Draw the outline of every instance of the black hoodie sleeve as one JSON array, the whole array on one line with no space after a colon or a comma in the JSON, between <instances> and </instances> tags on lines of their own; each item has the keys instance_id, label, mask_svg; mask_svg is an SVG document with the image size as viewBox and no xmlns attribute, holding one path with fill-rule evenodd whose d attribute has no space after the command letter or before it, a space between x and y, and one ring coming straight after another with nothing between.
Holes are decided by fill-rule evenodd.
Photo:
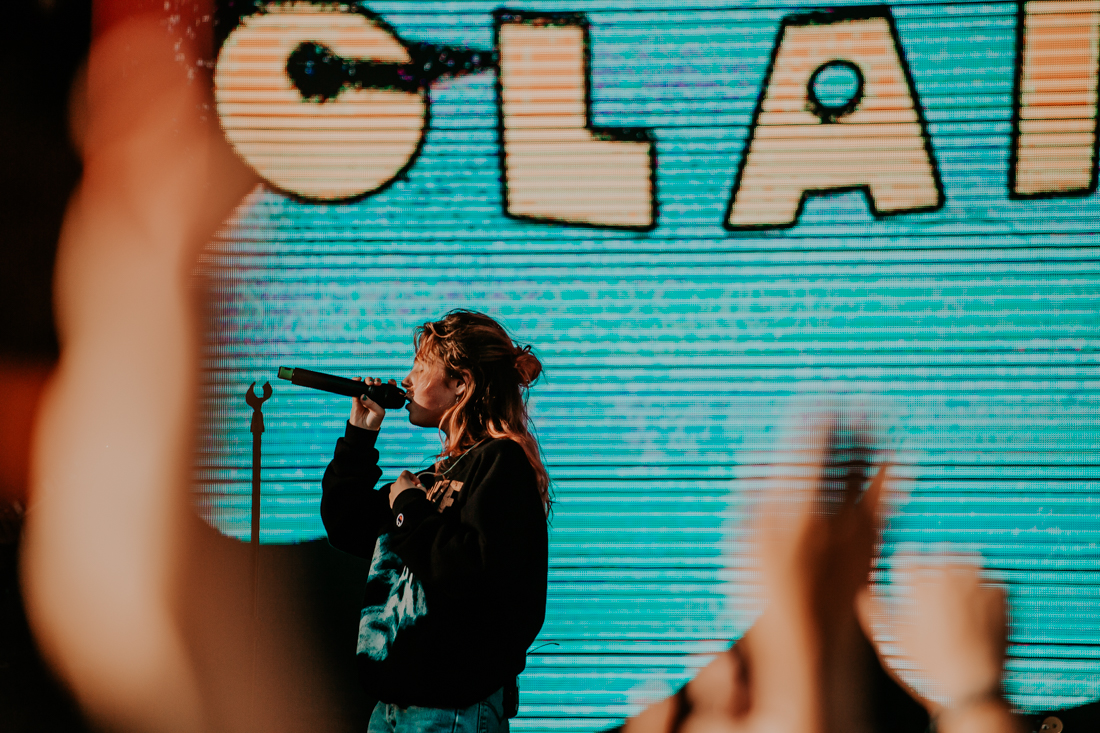
<instances>
[{"instance_id":1,"label":"black hoodie sleeve","mask_svg":"<svg viewBox=\"0 0 1100 733\"><path fill-rule=\"evenodd\" d=\"M393 550L428 589L459 596L479 594L488 586L495 586L521 578L530 579L545 595L547 542L547 522L534 471L521 447L512 440L495 440L479 453L462 487L463 501L439 513L421 490L407 490L398 496L393 506L394 528L390 530Z\"/></svg>"},{"instance_id":2,"label":"black hoodie sleeve","mask_svg":"<svg viewBox=\"0 0 1100 733\"><path fill-rule=\"evenodd\" d=\"M388 498L388 489L376 490L375 486L383 473L378 465L379 453L375 446L378 432L359 428L347 423L344 437L337 441L333 459L326 469L322 482L323 490L320 513L332 547L369 559L373 553L377 537L392 521Z\"/></svg>"}]
</instances>

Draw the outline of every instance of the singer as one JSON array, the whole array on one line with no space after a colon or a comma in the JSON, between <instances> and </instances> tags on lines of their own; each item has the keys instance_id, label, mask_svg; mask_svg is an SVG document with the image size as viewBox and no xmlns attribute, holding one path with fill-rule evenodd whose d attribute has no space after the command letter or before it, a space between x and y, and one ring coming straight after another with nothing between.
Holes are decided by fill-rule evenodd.
<instances>
[{"instance_id":1,"label":"singer","mask_svg":"<svg viewBox=\"0 0 1100 733\"><path fill-rule=\"evenodd\" d=\"M368 693L379 700L370 718L368 733L505 732L518 705L516 677L524 669L526 652L544 622L547 589L549 481L536 439L530 431L525 395L543 368L529 346L518 347L500 324L482 313L456 309L415 329L413 368L400 384L407 390L409 420L415 426L439 430L443 446L430 469L417 472L403 471L396 481L375 489L380 477L378 441L386 411L365 396L354 399L345 432L324 475L321 514L332 546L371 560L356 649L360 677Z\"/></svg>"}]
</instances>

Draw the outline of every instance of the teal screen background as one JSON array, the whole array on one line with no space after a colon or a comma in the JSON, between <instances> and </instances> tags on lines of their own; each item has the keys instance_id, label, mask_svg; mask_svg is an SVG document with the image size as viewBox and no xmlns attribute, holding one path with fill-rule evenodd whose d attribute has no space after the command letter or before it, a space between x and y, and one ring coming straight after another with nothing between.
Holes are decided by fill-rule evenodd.
<instances>
[{"instance_id":1,"label":"teal screen background","mask_svg":"<svg viewBox=\"0 0 1100 733\"><path fill-rule=\"evenodd\" d=\"M529 401L556 493L547 622L520 682L524 706L514 730L597 730L614 724L679 685L753 622L741 516L794 414L827 405L872 416L910 491L889 522L877 579L886 583L898 544L979 552L991 576L1007 583L1013 623L1007 683L1013 702L1027 710L1067 707L1100 698L1100 551L1098 539L1098 264L1096 195L1015 201L1008 194L1018 10L1015 3L906 3L889 6L923 110L946 200L938 211L876 218L859 191L811 197L793 228L729 232L722 224L780 22L808 8L797 3L689 5L658 0L577 0L511 4L512 9L583 13L590 25L592 119L599 126L645 128L656 142L658 223L647 232L522 221L503 215L495 75L489 71L432 83L430 123L419 158L391 187L351 204L309 204L263 188L252 194L204 257L216 294L208 332L202 448L195 483L196 501L207 520L231 537L249 538L251 442L245 387L270 380L275 392L265 407L262 542L293 543L325 536L318 512L321 476L347 415L347 400L291 386L274 378L279 365L400 380L412 363L412 328L457 306L486 311L534 348L546 368ZM492 50L494 4L421 0L365 4L406 40ZM440 449L437 434L411 427L394 412L379 442L386 479L424 464Z\"/></svg>"}]
</instances>

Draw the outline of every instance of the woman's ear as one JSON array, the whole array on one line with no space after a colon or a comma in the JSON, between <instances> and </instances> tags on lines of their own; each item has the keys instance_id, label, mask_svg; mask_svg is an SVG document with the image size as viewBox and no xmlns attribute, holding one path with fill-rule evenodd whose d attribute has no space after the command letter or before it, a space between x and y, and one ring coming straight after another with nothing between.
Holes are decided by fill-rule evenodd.
<instances>
[{"instance_id":1,"label":"woman's ear","mask_svg":"<svg viewBox=\"0 0 1100 733\"><path fill-rule=\"evenodd\" d=\"M470 375L464 372L454 378L455 387L455 402L460 401L465 394L471 381Z\"/></svg>"}]
</instances>

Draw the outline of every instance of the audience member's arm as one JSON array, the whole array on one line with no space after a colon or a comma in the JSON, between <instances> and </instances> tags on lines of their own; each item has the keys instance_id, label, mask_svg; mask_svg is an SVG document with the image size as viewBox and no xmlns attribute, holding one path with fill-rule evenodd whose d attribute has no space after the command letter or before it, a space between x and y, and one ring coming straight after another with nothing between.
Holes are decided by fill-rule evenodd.
<instances>
[{"instance_id":1,"label":"audience member's arm","mask_svg":"<svg viewBox=\"0 0 1100 733\"><path fill-rule=\"evenodd\" d=\"M83 178L69 205L59 245L54 277L61 358L41 401L35 425L31 492L21 556L26 609L40 649L98 729L185 732L215 729L231 714L207 704L212 696L197 672L180 617L180 578L195 556L188 542L193 507L189 481L201 369L201 294L194 286L200 250L255 181L216 128L199 118L205 99L198 82L190 82L184 62L189 46L168 36L162 16L150 15L119 22L95 41L87 65L83 98L86 117L82 138ZM273 731L263 710L251 723L258 730ZM240 670L248 675L246 650ZM225 599L202 599L211 607Z\"/></svg>"},{"instance_id":2,"label":"audience member's arm","mask_svg":"<svg viewBox=\"0 0 1100 733\"><path fill-rule=\"evenodd\" d=\"M743 642L739 641L727 651L719 655L705 667L677 693L649 706L638 715L627 721L623 728L623 733L670 733L681 729L689 719L702 719L723 721L734 729L748 711L749 693L746 668L740 652ZM753 632L751 628L743 638L750 637Z\"/></svg>"}]
</instances>

